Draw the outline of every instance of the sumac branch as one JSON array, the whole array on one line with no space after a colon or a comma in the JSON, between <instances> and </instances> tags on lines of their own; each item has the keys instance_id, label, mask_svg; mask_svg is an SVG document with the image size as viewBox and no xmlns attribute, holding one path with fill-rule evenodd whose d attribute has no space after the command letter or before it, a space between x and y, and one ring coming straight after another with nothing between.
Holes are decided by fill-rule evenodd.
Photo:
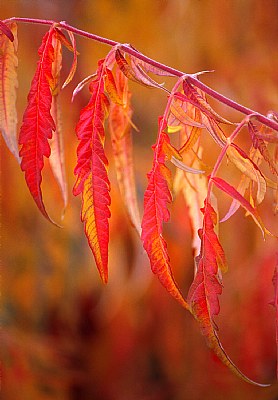
<instances>
[{"instance_id":1,"label":"sumac branch","mask_svg":"<svg viewBox=\"0 0 278 400\"><path fill-rule=\"evenodd\" d=\"M169 293L187 310L195 317L208 344L223 363L246 382L261 386L267 385L254 382L241 372L228 356L219 339L215 318L220 312L219 295L223 292L222 276L227 270L227 262L218 234L218 223L227 220L241 207L252 218L264 237L278 233L269 231L260 217L257 206L263 202L268 191L273 196L274 208L273 212L277 214L278 186L278 114L272 111L265 116L241 105L206 86L200 79L201 73L187 74L148 58L129 44L122 44L78 29L63 22L22 18L12 18L0 22L0 127L4 140L25 174L26 183L39 210L49 221L53 222L45 208L41 184L45 158L49 158L51 167L60 188L65 207L67 203L67 187L59 103L58 98L63 88L71 82L77 67L77 52L75 34L112 46L105 58L98 61L96 69L73 90L73 98L82 90L90 89L88 105L81 110L76 132L79 142L77 149L76 181L72 194L82 196L81 220L101 278L105 284L108 279L108 259L110 204L110 184L108 174L109 161L105 153L104 141L111 140L118 183L123 202L132 224L139 234L150 261L151 269ZM136 193L136 186L133 168L132 131L136 128L132 121L131 93L128 86L130 80L146 87L164 91L167 104L162 115L158 117L158 130L156 142L153 146L153 163L147 176L148 182L144 197L144 211L141 221ZM193 247L195 255L195 275L187 297L184 297L173 275L166 241L163 236L163 224L170 219L169 204L173 201L172 190L176 193L182 192L189 209L193 233ZM42 39L38 52L38 63L28 96L28 102L18 137L17 130L16 93L17 85L17 22L45 25L48 29ZM207 95L243 114L242 121L231 122L217 113L208 102ZM213 167L209 169L203 160L205 135L210 135L219 150L219 154ZM232 164L241 174L237 189L220 175L220 166L224 160ZM215 188L223 192L231 198L231 205L226 215L219 222ZM69 74L63 84L60 78L62 63L62 46L74 54ZM234 141L243 130L250 137L251 145L248 151L239 147ZM171 89L157 81L164 76L172 77L174 83ZM277 270L273 280L275 288L275 305L277 309ZM174 135L176 146L172 145ZM171 175L176 168L175 177Z\"/></svg>"}]
</instances>

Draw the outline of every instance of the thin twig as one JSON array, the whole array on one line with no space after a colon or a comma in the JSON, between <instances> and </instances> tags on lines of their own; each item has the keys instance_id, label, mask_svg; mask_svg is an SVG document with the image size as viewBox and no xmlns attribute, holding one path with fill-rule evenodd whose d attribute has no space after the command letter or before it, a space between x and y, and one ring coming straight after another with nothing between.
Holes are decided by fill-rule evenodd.
<instances>
[{"instance_id":1,"label":"thin twig","mask_svg":"<svg viewBox=\"0 0 278 400\"><path fill-rule=\"evenodd\" d=\"M186 75L189 82L200 89L208 95L231 108L245 115L253 115L255 114L259 122L268 127L278 132L278 123L262 114L244 106L212 89L200 81L196 76L196 74L186 74L183 72L164 64L150 58L136 50L131 46L127 44L121 44L121 48L127 53L149 64L175 76L180 77ZM15 17L13 17L2 21L6 23L13 21L27 23L50 25L56 24L61 27L78 35L111 46L119 45L121 43L82 30L70 25L65 21L57 22L50 20Z\"/></svg>"}]
</instances>

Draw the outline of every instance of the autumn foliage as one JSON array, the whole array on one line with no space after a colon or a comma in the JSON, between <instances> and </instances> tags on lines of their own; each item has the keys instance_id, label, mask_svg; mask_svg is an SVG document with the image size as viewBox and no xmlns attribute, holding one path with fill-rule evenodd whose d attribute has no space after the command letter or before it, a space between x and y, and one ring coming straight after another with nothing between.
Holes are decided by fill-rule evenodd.
<instances>
[{"instance_id":1,"label":"autumn foliage","mask_svg":"<svg viewBox=\"0 0 278 400\"><path fill-rule=\"evenodd\" d=\"M236 366L223 347L215 320L220 311L219 298L223 290L223 274L227 273L228 265L221 241L221 222L228 221L241 207L261 232L264 239L277 235L277 231L270 232L259 212L266 197L271 196L273 203L273 215L277 214L278 190L278 113L271 111L265 116L231 101L202 83L202 73L186 74L149 59L131 46L113 42L107 56L99 60L97 68L74 89L72 101L83 91L87 91L88 103L81 111L75 130L78 139L77 162L73 172L76 180L73 189L74 196L81 196L81 221L101 279L104 283L108 282L109 247L111 207L111 184L108 173L110 161L106 151L106 140L110 143L121 200L131 223L140 237L152 270L166 290L195 318L208 345L222 362L239 377L253 385L268 386L253 381ZM51 217L43 199L42 178L47 159L58 184L65 208L68 201L59 97L61 92L72 80L76 72L78 52L74 35L81 32L65 23L49 23L49 29L43 37L38 52L38 62L29 93L21 127L17 136L16 90L18 85L17 76L17 25L13 19L0 22L0 128L7 146L19 163L32 197L43 216L56 225L61 225ZM136 82L147 89L156 89L164 92L166 100L165 112L158 118L158 131L156 141L153 147L153 162L147 177L147 184L144 192L141 217L134 170L132 142L132 133L138 130L132 119L133 114L130 81ZM191 227L194 271L194 276L187 295L177 282L163 231L164 224L169 222L172 201L181 194L187 204ZM245 114L239 122L232 122L218 114L208 102L208 95ZM208 165L205 157L208 135L218 152L213 166ZM65 81L61 82L64 51L69 51L73 57L72 65ZM273 265L274 304L277 313L277 266ZM238 139L243 131L251 139L249 148L241 147ZM226 214L219 217L219 203L223 201L225 195L228 200ZM224 172L227 165L233 169L237 182ZM170 88L160 81L167 77L174 80L174 85Z\"/></svg>"}]
</instances>

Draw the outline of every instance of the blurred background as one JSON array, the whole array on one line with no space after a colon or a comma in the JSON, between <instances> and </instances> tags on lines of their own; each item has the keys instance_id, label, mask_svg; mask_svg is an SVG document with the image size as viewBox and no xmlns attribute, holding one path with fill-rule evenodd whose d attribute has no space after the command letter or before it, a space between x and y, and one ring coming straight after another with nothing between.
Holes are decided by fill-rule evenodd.
<instances>
[{"instance_id":1,"label":"blurred background","mask_svg":"<svg viewBox=\"0 0 278 400\"><path fill-rule=\"evenodd\" d=\"M278 387L275 383L276 368L275 309L269 304L273 298L272 280L278 243L271 237L264 242L258 229L241 211L221 227L220 238L228 258L229 270L224 279L224 290L221 299L221 314L217 319L222 343L234 362L252 379L273 384L270 388L264 389L251 386L234 377L207 348L195 322L165 291L152 274L138 238L129 224L120 199L111 162L112 201L109 282L105 288L101 283L80 222L80 198L74 198L71 192L74 181L73 169L76 162L77 141L74 130L80 110L88 100L87 90L82 91L71 105L71 94L77 83L95 71L98 59L106 55L109 47L78 37L78 69L73 81L61 94L68 185L70 202L60 229L50 225L40 214L29 194L22 174L15 160L1 141L1 243L2 325L1 337L2 381L2 398L6 400L92 400L198 400L239 399L278 400ZM0 1L0 18L21 17L61 20L87 31L124 43L130 43L148 56L188 73L206 70L216 71L201 77L204 82L227 96L262 113L278 109L278 2L274 0L219 1L215 0L119 0ZM157 117L163 113L166 102L165 94L131 84L135 123L141 132L134 133L135 169L138 193L141 206L146 183L146 173L151 169L152 145L156 141ZM179 195L173 204L171 222L164 227L175 276L185 296L193 277L190 225L186 205ZM46 28L38 25L19 24L19 65L18 116L21 121L38 56L37 51ZM50 214L58 221L62 208L62 203L51 174L44 173L44 199ZM277 223L272 211L272 198L270 194L260 211L267 228L274 228ZM239 120L240 116L220 104L210 102L226 119ZM72 54L64 50L64 77L71 66ZM225 197L224 210L230 205Z\"/></svg>"}]
</instances>

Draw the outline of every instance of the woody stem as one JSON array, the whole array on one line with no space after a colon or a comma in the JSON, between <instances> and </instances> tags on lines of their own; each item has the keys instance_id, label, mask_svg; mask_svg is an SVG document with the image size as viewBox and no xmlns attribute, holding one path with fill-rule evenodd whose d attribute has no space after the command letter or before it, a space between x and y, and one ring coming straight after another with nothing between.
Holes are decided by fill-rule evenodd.
<instances>
[{"instance_id":1,"label":"woody stem","mask_svg":"<svg viewBox=\"0 0 278 400\"><path fill-rule=\"evenodd\" d=\"M156 61L139 52L127 44L121 44L113 40L102 37L79 29L66 23L65 21L57 22L50 20L15 17L13 17L2 21L6 23L13 21L37 24L50 25L56 24L58 26L78 35L111 46L120 45L122 50L131 55L145 62L166 72L167 73L177 77L181 77L186 75L186 79L192 84L200 89L208 95L231 108L243 114L248 115L255 114L258 121L270 128L278 132L278 123L275 121L251 109L244 106L212 89L203 83L193 74L186 74L183 72Z\"/></svg>"}]
</instances>

